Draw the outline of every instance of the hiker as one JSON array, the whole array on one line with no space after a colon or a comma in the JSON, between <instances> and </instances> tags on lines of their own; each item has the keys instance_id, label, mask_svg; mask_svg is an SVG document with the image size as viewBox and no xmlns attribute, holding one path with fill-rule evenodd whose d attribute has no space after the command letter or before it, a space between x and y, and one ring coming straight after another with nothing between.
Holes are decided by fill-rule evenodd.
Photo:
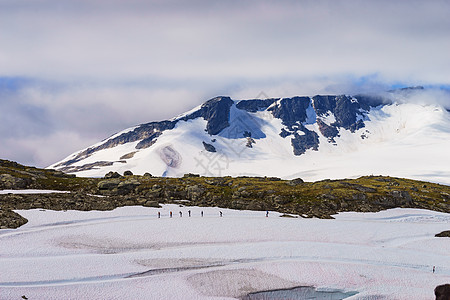
<instances>
[{"instance_id":1,"label":"hiker","mask_svg":"<svg viewBox=\"0 0 450 300\"><path fill-rule=\"evenodd\" d=\"M188 210L188 216L191 217L191 212L192 211Z\"/></svg>"},{"instance_id":2,"label":"hiker","mask_svg":"<svg viewBox=\"0 0 450 300\"><path fill-rule=\"evenodd\" d=\"M158 210L158 218L160 218L161 214Z\"/></svg>"},{"instance_id":3,"label":"hiker","mask_svg":"<svg viewBox=\"0 0 450 300\"><path fill-rule=\"evenodd\" d=\"M182 212L180 210L179 214L181 218L182 216Z\"/></svg>"},{"instance_id":4,"label":"hiker","mask_svg":"<svg viewBox=\"0 0 450 300\"><path fill-rule=\"evenodd\" d=\"M269 211L266 211L266 217L270 216L269 215Z\"/></svg>"},{"instance_id":5,"label":"hiker","mask_svg":"<svg viewBox=\"0 0 450 300\"><path fill-rule=\"evenodd\" d=\"M432 272L435 273L435 266L433 266Z\"/></svg>"},{"instance_id":6,"label":"hiker","mask_svg":"<svg viewBox=\"0 0 450 300\"><path fill-rule=\"evenodd\" d=\"M172 211L170 211L170 218L172 218Z\"/></svg>"},{"instance_id":7,"label":"hiker","mask_svg":"<svg viewBox=\"0 0 450 300\"><path fill-rule=\"evenodd\" d=\"M219 213L220 213L220 217L224 216L223 215L221 210Z\"/></svg>"},{"instance_id":8,"label":"hiker","mask_svg":"<svg viewBox=\"0 0 450 300\"><path fill-rule=\"evenodd\" d=\"M203 217L203 211L201 211L201 217Z\"/></svg>"}]
</instances>

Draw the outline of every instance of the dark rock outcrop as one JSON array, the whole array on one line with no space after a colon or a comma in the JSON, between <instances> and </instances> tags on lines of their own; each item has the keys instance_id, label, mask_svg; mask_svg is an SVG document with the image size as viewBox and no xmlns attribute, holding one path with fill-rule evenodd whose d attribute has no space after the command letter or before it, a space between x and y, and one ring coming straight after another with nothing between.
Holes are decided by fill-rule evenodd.
<instances>
[{"instance_id":1,"label":"dark rock outcrop","mask_svg":"<svg viewBox=\"0 0 450 300\"><path fill-rule=\"evenodd\" d=\"M202 117L208 122L206 127L206 131L211 135L215 135L219 133L224 129L230 125L229 122L230 109L234 102L232 101L230 97L217 97L208 101L202 105Z\"/></svg>"},{"instance_id":2,"label":"dark rock outcrop","mask_svg":"<svg viewBox=\"0 0 450 300\"><path fill-rule=\"evenodd\" d=\"M236 107L239 109L254 113L258 111L261 111L266 109L276 101L280 99L278 98L272 98L270 99L260 99L242 100L237 103Z\"/></svg>"},{"instance_id":3,"label":"dark rock outcrop","mask_svg":"<svg viewBox=\"0 0 450 300\"><path fill-rule=\"evenodd\" d=\"M138 180L134 179L127 179L127 180L120 182L117 187L119 194L126 194L135 189L135 188L141 184Z\"/></svg>"},{"instance_id":4,"label":"dark rock outcrop","mask_svg":"<svg viewBox=\"0 0 450 300\"><path fill-rule=\"evenodd\" d=\"M28 178L22 178L13 176L9 174L0 174L0 189L19 189L27 187L31 182L32 181Z\"/></svg>"},{"instance_id":5,"label":"dark rock outcrop","mask_svg":"<svg viewBox=\"0 0 450 300\"><path fill-rule=\"evenodd\" d=\"M202 141L204 147L206 151L211 152L216 152L216 148L214 146L203 141L203 143Z\"/></svg>"},{"instance_id":6,"label":"dark rock outcrop","mask_svg":"<svg viewBox=\"0 0 450 300\"><path fill-rule=\"evenodd\" d=\"M97 151L114 147L118 145L127 143L131 142L140 141L136 146L136 149L141 149L149 147L153 144L155 139L161 135L163 131L173 129L178 121L162 121L160 122L154 122L143 124L132 130L128 132L120 134L119 136L109 139L104 143L98 146L89 148L76 155L75 157L60 164L55 167L61 167L68 166L77 162L90 156Z\"/></svg>"},{"instance_id":7,"label":"dark rock outcrop","mask_svg":"<svg viewBox=\"0 0 450 300\"><path fill-rule=\"evenodd\" d=\"M318 117L319 127L323 135L329 139L329 141L334 142L333 138L337 136L338 132L338 127L344 128L353 132L365 126L362 120L363 114L360 109L367 111L370 110L370 107L376 105L382 98L359 95L358 98L350 97L345 95L333 96L329 95L325 96L318 95L313 97L313 105ZM320 122L320 117L326 116L329 113L333 113L336 120L333 124L328 125L323 122ZM361 99L362 105L357 99Z\"/></svg>"},{"instance_id":8,"label":"dark rock outcrop","mask_svg":"<svg viewBox=\"0 0 450 300\"><path fill-rule=\"evenodd\" d=\"M450 230L446 230L448 231L444 231L435 235L435 237L450 237Z\"/></svg>"},{"instance_id":9,"label":"dark rock outcrop","mask_svg":"<svg viewBox=\"0 0 450 300\"><path fill-rule=\"evenodd\" d=\"M107 173L104 177L105 179L118 178L123 177L117 172L115 172L111 171Z\"/></svg>"},{"instance_id":10,"label":"dark rock outcrop","mask_svg":"<svg viewBox=\"0 0 450 300\"><path fill-rule=\"evenodd\" d=\"M296 132L294 135L294 138L291 139L291 144L293 147L294 151L294 155L300 155L305 153L307 149L312 149L317 151L319 146L319 137L317 133L313 131L310 131L305 128L304 127L302 131L305 133L301 135Z\"/></svg>"},{"instance_id":11,"label":"dark rock outcrop","mask_svg":"<svg viewBox=\"0 0 450 300\"><path fill-rule=\"evenodd\" d=\"M73 166L71 165L60 167L59 166L59 170L66 172L77 172L89 170L93 169L97 167L111 166L115 163L125 163L127 162L122 160L120 161L113 162L107 161L100 161L93 163L85 164L81 166Z\"/></svg>"},{"instance_id":12,"label":"dark rock outcrop","mask_svg":"<svg viewBox=\"0 0 450 300\"><path fill-rule=\"evenodd\" d=\"M346 129L352 129L353 132L357 126L355 125L357 121L357 115L359 112L359 107L358 102L353 102L350 97L343 95L336 97L336 106L334 112L336 120L336 125L342 127Z\"/></svg>"},{"instance_id":13,"label":"dark rock outcrop","mask_svg":"<svg viewBox=\"0 0 450 300\"><path fill-rule=\"evenodd\" d=\"M304 183L303 179L299 178L297 178L287 181L287 184L292 186L296 186L300 184L303 184Z\"/></svg>"},{"instance_id":14,"label":"dark rock outcrop","mask_svg":"<svg viewBox=\"0 0 450 300\"><path fill-rule=\"evenodd\" d=\"M268 111L271 111L274 117L281 119L283 124L292 130L292 126L306 121L307 116L306 111L310 104L310 97L293 97L291 98L284 98L280 100L278 104L273 106L268 109Z\"/></svg>"},{"instance_id":15,"label":"dark rock outcrop","mask_svg":"<svg viewBox=\"0 0 450 300\"><path fill-rule=\"evenodd\" d=\"M97 186L100 191L107 190L113 190L113 189L118 187L119 183L121 182L120 179L116 178L114 178L112 179L104 180L99 182Z\"/></svg>"},{"instance_id":16,"label":"dark rock outcrop","mask_svg":"<svg viewBox=\"0 0 450 300\"><path fill-rule=\"evenodd\" d=\"M334 112L336 105L336 96L328 95L323 95L325 96L319 95L317 95L312 98L313 100L313 104L315 111L318 116L322 116L327 114L328 110L330 112Z\"/></svg>"},{"instance_id":17,"label":"dark rock outcrop","mask_svg":"<svg viewBox=\"0 0 450 300\"><path fill-rule=\"evenodd\" d=\"M450 284L444 284L436 287L434 291L436 299L437 300L449 300L450 298Z\"/></svg>"},{"instance_id":18,"label":"dark rock outcrop","mask_svg":"<svg viewBox=\"0 0 450 300\"><path fill-rule=\"evenodd\" d=\"M335 126L331 126L327 124L320 119L318 117L317 122L319 129L323 136L327 137L329 142L335 142L334 138L338 136L339 132L337 128Z\"/></svg>"}]
</instances>

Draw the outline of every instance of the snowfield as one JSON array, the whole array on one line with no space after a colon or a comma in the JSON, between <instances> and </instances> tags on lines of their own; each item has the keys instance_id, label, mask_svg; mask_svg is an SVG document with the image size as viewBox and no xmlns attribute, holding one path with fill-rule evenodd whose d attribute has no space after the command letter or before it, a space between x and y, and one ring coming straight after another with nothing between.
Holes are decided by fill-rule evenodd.
<instances>
[{"instance_id":1,"label":"snowfield","mask_svg":"<svg viewBox=\"0 0 450 300\"><path fill-rule=\"evenodd\" d=\"M20 299L23 295L31 299L227 299L238 298L257 291L305 286L313 286L320 289L334 289L359 292L347 299L434 299L433 290L437 285L450 282L450 238L434 238L435 233L450 229L450 214L416 209L393 209L376 213L340 213L332 220L294 218L280 217L280 213L272 212L265 218L265 212L243 211L215 208L185 207L177 205L165 205L161 208L125 207L106 212L94 211L85 212L77 211L24 210L16 211L29 220L27 224L15 230L0 230L0 299ZM171 210L174 217L168 217Z\"/></svg>"}]
</instances>

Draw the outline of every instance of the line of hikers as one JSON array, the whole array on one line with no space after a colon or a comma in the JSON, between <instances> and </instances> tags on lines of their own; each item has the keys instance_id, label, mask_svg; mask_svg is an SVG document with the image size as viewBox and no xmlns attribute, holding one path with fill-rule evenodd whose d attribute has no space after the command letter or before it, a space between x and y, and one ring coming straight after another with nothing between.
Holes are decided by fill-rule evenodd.
<instances>
[{"instance_id":1,"label":"line of hikers","mask_svg":"<svg viewBox=\"0 0 450 300\"><path fill-rule=\"evenodd\" d=\"M173 217L173 213L171 210L169 213L169 217L171 218ZM191 210L188 210L188 217L191 217ZM181 211L179 211L179 216L181 217L183 216L183 212ZM161 212L158 211L158 218L161 218ZM204 215L204 213L202 210L200 213L201 217L205 216ZM219 216L222 217L223 215L222 211L219 211Z\"/></svg>"},{"instance_id":2,"label":"line of hikers","mask_svg":"<svg viewBox=\"0 0 450 300\"><path fill-rule=\"evenodd\" d=\"M171 218L173 217L173 213L171 210L169 213L169 217ZM191 217L191 210L188 210L188 217ZM219 216L222 217L223 217L223 215L222 211L219 211ZM158 211L158 218L161 218L161 212ZM183 215L182 211L179 211L179 216L182 217ZM204 213L202 210L200 213L201 217L205 216L204 215ZM269 211L266 211L266 217L270 216L269 215Z\"/></svg>"}]
</instances>

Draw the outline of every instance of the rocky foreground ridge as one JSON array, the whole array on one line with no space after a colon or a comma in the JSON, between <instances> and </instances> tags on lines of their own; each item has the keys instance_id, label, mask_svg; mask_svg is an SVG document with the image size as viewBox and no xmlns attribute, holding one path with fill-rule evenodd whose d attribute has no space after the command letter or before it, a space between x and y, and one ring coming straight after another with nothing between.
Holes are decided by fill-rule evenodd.
<instances>
[{"instance_id":1,"label":"rocky foreground ridge","mask_svg":"<svg viewBox=\"0 0 450 300\"><path fill-rule=\"evenodd\" d=\"M187 174L181 178L153 177L150 173L140 176L127 172L123 175L113 172L108 173L104 178L80 178L58 171L24 166L7 160L0 160L0 190L9 189L41 189L65 191L70 193L32 194L0 194L0 229L16 228L26 223L26 219L12 211L18 209L87 210L109 210L123 206L139 205L151 207L158 207L160 203L176 203L187 206L214 206L237 209L264 210L274 210L288 214L295 214L304 217L332 218L331 215L345 211L372 212L398 207L421 208L450 213L450 186L398 178L379 176L367 176L356 179L326 180L315 182L305 182L301 179L285 180L272 177L202 177L192 174Z\"/></svg>"}]
</instances>

